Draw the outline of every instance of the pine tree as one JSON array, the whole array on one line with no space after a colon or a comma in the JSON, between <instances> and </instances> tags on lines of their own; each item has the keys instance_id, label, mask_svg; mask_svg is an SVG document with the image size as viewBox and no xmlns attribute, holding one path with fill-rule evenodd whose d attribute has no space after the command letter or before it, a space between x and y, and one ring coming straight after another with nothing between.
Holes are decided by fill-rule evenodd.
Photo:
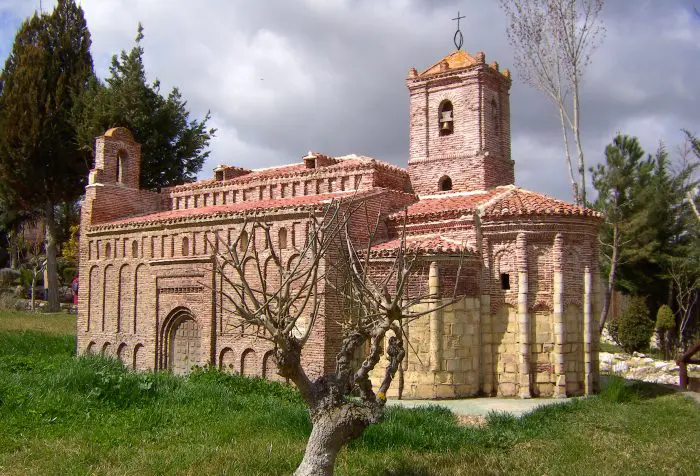
<instances>
[{"instance_id":1,"label":"pine tree","mask_svg":"<svg viewBox=\"0 0 700 476\"><path fill-rule=\"evenodd\" d=\"M144 50L141 43L143 39L143 27L139 24L136 44L129 53L122 51L120 56L113 56L110 72L105 84L95 81L76 112L76 121L80 134L79 140L85 150L92 150L94 138L109 128L119 126L127 127L141 145L141 187L154 190L194 180L209 154L208 145L216 130L206 128L210 117L208 113L203 120L190 120L185 101L177 88L173 89L166 98L162 96L158 79L148 85L143 60Z\"/></svg>"},{"instance_id":2,"label":"pine tree","mask_svg":"<svg viewBox=\"0 0 700 476\"><path fill-rule=\"evenodd\" d=\"M49 297L48 310L58 310L56 262L55 206L66 201L73 202L83 192L88 170L87 156L78 149L75 130L71 118L75 102L85 90L94 74L90 50L91 40L82 9L72 0L60 0L51 14L35 14L23 23L17 33L13 47L0 77L0 179L5 189L12 191L11 207L27 213L39 211L46 226L46 251Z\"/></svg>"}]
</instances>

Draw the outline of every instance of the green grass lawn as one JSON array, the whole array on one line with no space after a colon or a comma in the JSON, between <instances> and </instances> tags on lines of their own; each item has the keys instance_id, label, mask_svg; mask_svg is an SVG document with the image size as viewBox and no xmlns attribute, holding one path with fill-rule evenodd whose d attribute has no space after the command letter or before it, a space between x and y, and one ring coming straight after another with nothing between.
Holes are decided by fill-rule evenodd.
<instances>
[{"instance_id":1,"label":"green grass lawn","mask_svg":"<svg viewBox=\"0 0 700 476\"><path fill-rule=\"evenodd\" d=\"M231 475L290 474L301 459L311 424L297 392L279 384L203 371L182 379L165 373L136 374L123 370L117 362L97 357L75 358L74 317L68 316L0 313L0 474L227 474ZM367 430L361 438L340 454L336 474L411 475L558 474L700 474L700 407L691 400L654 385L630 384L612 378L602 395L542 408L520 419L492 414L484 428L458 426L450 412L437 408L409 410L391 407L384 422Z\"/></svg>"}]
</instances>

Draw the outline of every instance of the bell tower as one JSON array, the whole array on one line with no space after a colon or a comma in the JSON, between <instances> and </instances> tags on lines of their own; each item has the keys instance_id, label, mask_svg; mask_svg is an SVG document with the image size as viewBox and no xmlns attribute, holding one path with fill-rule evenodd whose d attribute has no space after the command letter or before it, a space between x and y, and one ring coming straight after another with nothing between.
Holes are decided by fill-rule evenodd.
<instances>
[{"instance_id":1,"label":"bell tower","mask_svg":"<svg viewBox=\"0 0 700 476\"><path fill-rule=\"evenodd\" d=\"M429 195L441 192L486 190L497 186L512 184L514 180L514 163L511 159L509 91L511 86L510 72L506 69L501 73L497 62L487 64L484 53L479 52L473 57L459 49L420 73L411 67L406 81L410 96L410 143L408 169L414 191L420 195Z\"/></svg>"}]
</instances>

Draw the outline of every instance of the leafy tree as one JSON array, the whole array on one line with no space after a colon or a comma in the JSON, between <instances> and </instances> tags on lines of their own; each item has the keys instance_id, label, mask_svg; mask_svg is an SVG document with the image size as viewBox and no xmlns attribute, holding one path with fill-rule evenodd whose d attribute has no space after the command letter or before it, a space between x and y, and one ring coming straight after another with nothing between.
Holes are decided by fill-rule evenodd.
<instances>
[{"instance_id":1,"label":"leafy tree","mask_svg":"<svg viewBox=\"0 0 700 476\"><path fill-rule=\"evenodd\" d=\"M643 205L635 201L634 190L639 180L645 180L650 172L648 165L643 162L644 152L637 139L628 136L618 135L606 149L606 163L592 168L593 184L599 194L594 207L604 213L606 222L601 233L601 254L604 269L607 269L608 278L604 296L600 319L600 329L601 333L609 310L611 296L615 286L618 267L622 260L621 253L639 224L633 218Z\"/></svg>"},{"instance_id":2,"label":"leafy tree","mask_svg":"<svg viewBox=\"0 0 700 476\"><path fill-rule=\"evenodd\" d=\"M590 64L592 54L601 43L606 31L599 17L605 0L499 0L508 20L507 35L514 50L516 68L524 82L544 93L557 107L560 119L565 155L574 200L581 205L586 205L586 170L580 132L580 88L585 68ZM573 152L577 160L577 177L572 164ZM571 138L576 151L571 150Z\"/></svg>"},{"instance_id":3,"label":"leafy tree","mask_svg":"<svg viewBox=\"0 0 700 476\"><path fill-rule=\"evenodd\" d=\"M594 186L599 194L594 206L606 215L606 222L601 231L602 254L602 267L608 278L601 314L601 331L607 317L610 299L614 288L630 294L646 295L654 307L670 301L672 294L671 284L666 271L672 259L687 255L690 236L686 231L689 217L688 207L684 205L686 191L694 184L689 180L695 167L684 165L678 170L672 172L666 149L661 145L656 153L644 158L645 153L636 139L628 136L618 135L606 149L606 163L592 168Z\"/></svg>"},{"instance_id":4,"label":"leafy tree","mask_svg":"<svg viewBox=\"0 0 700 476\"><path fill-rule=\"evenodd\" d=\"M206 128L210 117L208 112L203 120L190 119L186 103L178 89L174 88L165 98L161 95L160 82L147 83L143 59L144 50L141 43L143 39L143 27L139 24L136 44L129 53L122 51L120 56L113 56L109 77L104 84L95 78L92 82L89 93L85 95L75 112L75 120L79 133L79 141L84 150L92 152L95 137L104 133L106 129L117 126L127 127L141 145L141 187L157 190L164 187L192 181L210 153L207 149L216 130Z\"/></svg>"},{"instance_id":5,"label":"leafy tree","mask_svg":"<svg viewBox=\"0 0 700 476\"><path fill-rule=\"evenodd\" d=\"M60 0L51 14L36 13L22 24L17 33L13 47L0 77L0 181L3 185L2 191L11 190L13 194L7 202L15 212L31 213L39 211L45 224L49 299L48 310L58 310L58 303L56 264L57 240L56 236L55 207L61 203L75 200L84 190L89 165L85 155L77 146L75 129L71 120L71 115L74 105L87 86L94 73L90 50L91 40L82 9L72 0Z\"/></svg>"},{"instance_id":6,"label":"leafy tree","mask_svg":"<svg viewBox=\"0 0 700 476\"><path fill-rule=\"evenodd\" d=\"M654 323L649 317L649 311L645 299L641 297L634 297L629 306L621 315L618 320L617 326L617 335L619 343L626 352L630 352L640 351L648 348L649 342L654 330Z\"/></svg>"}]
</instances>

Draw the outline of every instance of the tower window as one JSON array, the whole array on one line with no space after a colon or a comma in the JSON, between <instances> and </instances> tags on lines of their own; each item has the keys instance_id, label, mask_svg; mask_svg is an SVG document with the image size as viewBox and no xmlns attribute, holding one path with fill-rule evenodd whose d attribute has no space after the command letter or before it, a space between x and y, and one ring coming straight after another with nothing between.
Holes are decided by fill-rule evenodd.
<instances>
[{"instance_id":1,"label":"tower window","mask_svg":"<svg viewBox=\"0 0 700 476\"><path fill-rule=\"evenodd\" d=\"M116 163L116 183L124 183L124 178L125 178L124 174L125 156L125 152L120 150L117 154Z\"/></svg>"},{"instance_id":2,"label":"tower window","mask_svg":"<svg viewBox=\"0 0 700 476\"><path fill-rule=\"evenodd\" d=\"M446 100L440 104L438 114L439 124L439 134L442 136L448 135L453 133L454 129L454 115L453 106L451 102Z\"/></svg>"},{"instance_id":3,"label":"tower window","mask_svg":"<svg viewBox=\"0 0 700 476\"><path fill-rule=\"evenodd\" d=\"M448 176L444 176L439 180L438 187L439 191L448 191L452 190L452 181L450 177Z\"/></svg>"},{"instance_id":4,"label":"tower window","mask_svg":"<svg viewBox=\"0 0 700 476\"><path fill-rule=\"evenodd\" d=\"M182 240L182 256L188 256L189 254L189 240L187 237L183 237Z\"/></svg>"},{"instance_id":5,"label":"tower window","mask_svg":"<svg viewBox=\"0 0 700 476\"><path fill-rule=\"evenodd\" d=\"M510 288L510 275L507 273L501 273L500 277L501 283L501 289L504 290L509 290Z\"/></svg>"}]
</instances>

